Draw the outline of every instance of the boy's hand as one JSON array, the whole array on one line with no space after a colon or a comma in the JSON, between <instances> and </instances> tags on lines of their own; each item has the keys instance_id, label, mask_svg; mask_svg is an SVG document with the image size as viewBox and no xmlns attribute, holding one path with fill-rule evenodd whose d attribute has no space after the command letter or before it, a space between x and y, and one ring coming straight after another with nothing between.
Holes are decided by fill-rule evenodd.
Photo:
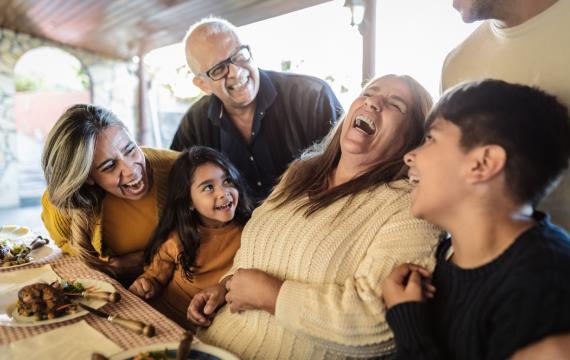
<instances>
[{"instance_id":1,"label":"boy's hand","mask_svg":"<svg viewBox=\"0 0 570 360\"><path fill-rule=\"evenodd\" d=\"M217 308L225 303L225 297L226 293L225 282L208 288L207 288L194 295L187 309L187 317L190 322L197 325L206 327L210 325L212 320L215 315L215 312Z\"/></svg>"},{"instance_id":2,"label":"boy's hand","mask_svg":"<svg viewBox=\"0 0 570 360\"><path fill-rule=\"evenodd\" d=\"M141 298L146 300L154 298L158 293L159 290L157 285L152 280L147 278L143 276L139 276L133 283L128 290L136 295Z\"/></svg>"},{"instance_id":3,"label":"boy's hand","mask_svg":"<svg viewBox=\"0 0 570 360\"><path fill-rule=\"evenodd\" d=\"M395 268L389 276L382 282L382 292L385 304L388 309L395 305L405 302L418 301L422 301L428 298L433 298L435 291L435 287L429 283L430 279L430 272L419 266L411 264L402 264Z\"/></svg>"}]
</instances>

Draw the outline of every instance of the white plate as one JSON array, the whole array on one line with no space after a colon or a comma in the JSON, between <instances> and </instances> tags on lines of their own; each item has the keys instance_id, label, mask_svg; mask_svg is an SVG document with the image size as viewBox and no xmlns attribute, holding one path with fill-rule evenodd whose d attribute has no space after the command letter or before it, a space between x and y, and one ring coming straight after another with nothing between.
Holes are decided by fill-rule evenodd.
<instances>
[{"instance_id":1,"label":"white plate","mask_svg":"<svg viewBox=\"0 0 570 360\"><path fill-rule=\"evenodd\" d=\"M163 343L161 344L155 344L128 350L111 356L110 360L129 360L140 353L152 351L172 350L176 351L180 343ZM223 349L209 345L195 342L191 346L192 351L198 351L211 356L209 357L203 357L200 359L217 360L215 359L224 360L239 360L239 358L231 353ZM196 357L189 357L186 359L199 359Z\"/></svg>"},{"instance_id":2,"label":"white plate","mask_svg":"<svg viewBox=\"0 0 570 360\"><path fill-rule=\"evenodd\" d=\"M85 310L78 307L77 312L52 319L46 320L36 320L32 317L28 317L18 314L17 309L17 298L14 298L11 306L7 306L6 313L0 313L0 326L21 327L28 327L52 324L61 322L80 317L89 313ZM104 281L88 279L74 279L79 282L86 288L94 287L98 291L103 291L114 292L115 290L113 285ZM78 298L80 302L96 309L100 308L106 304L107 302L103 300L96 300L92 299L88 300L82 298Z\"/></svg>"},{"instance_id":3,"label":"white plate","mask_svg":"<svg viewBox=\"0 0 570 360\"><path fill-rule=\"evenodd\" d=\"M14 225L2 225L4 226L0 226L0 240L5 239L6 239L10 240L19 238L26 235L30 233L30 228L24 226Z\"/></svg>"},{"instance_id":4,"label":"white plate","mask_svg":"<svg viewBox=\"0 0 570 360\"><path fill-rule=\"evenodd\" d=\"M0 231L0 240L7 240L10 245L20 243L24 243L28 245L36 238L37 234L30 232L29 228L25 227L18 227L14 225L4 225L0 229L6 229L11 230L17 227L18 228L11 232L4 231ZM24 266L46 257L52 254L53 250L49 245L53 243L51 239L49 243L39 248L33 250L29 253L30 261L26 263L19 264L10 266L3 266L0 262L0 271L8 269L12 269L18 267ZM12 237L4 236L4 234L10 234L17 235L17 237Z\"/></svg>"},{"instance_id":5,"label":"white plate","mask_svg":"<svg viewBox=\"0 0 570 360\"><path fill-rule=\"evenodd\" d=\"M0 271L4 270L11 269L27 265L35 262L52 254L54 250L48 244L45 245L37 249L33 250L29 253L30 261L26 263L19 264L10 266L0 266Z\"/></svg>"}]
</instances>

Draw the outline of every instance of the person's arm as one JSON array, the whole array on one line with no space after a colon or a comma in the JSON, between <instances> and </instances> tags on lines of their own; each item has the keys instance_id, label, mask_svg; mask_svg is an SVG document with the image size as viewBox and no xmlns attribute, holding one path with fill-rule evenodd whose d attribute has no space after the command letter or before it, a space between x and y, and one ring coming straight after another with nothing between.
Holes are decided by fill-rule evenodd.
<instances>
[{"instance_id":1,"label":"person's arm","mask_svg":"<svg viewBox=\"0 0 570 360\"><path fill-rule=\"evenodd\" d=\"M171 143L170 148L172 150L181 151L190 146L194 144L193 136L192 135L193 131L192 126L192 111L190 108L183 117L175 134Z\"/></svg>"},{"instance_id":2,"label":"person's arm","mask_svg":"<svg viewBox=\"0 0 570 360\"><path fill-rule=\"evenodd\" d=\"M394 269L390 275L383 281L382 286L383 297L387 310L386 319L394 333L398 359L441 359L446 358L441 352L431 334L430 323L425 302L428 299L433 298L436 290L431 283L431 275L427 270L412 264L402 264Z\"/></svg>"},{"instance_id":3,"label":"person's arm","mask_svg":"<svg viewBox=\"0 0 570 360\"><path fill-rule=\"evenodd\" d=\"M570 301L570 290L560 285L559 281L564 282L568 279L562 279L560 274L542 273L536 272L531 274L511 274L509 280L503 284L501 294L497 299L493 299L497 306L493 313L490 322L493 326L488 337L487 347L489 351L486 358L491 359L508 358L520 349L547 336L566 332L570 332L570 309L567 305Z\"/></svg>"},{"instance_id":4,"label":"person's arm","mask_svg":"<svg viewBox=\"0 0 570 360\"><path fill-rule=\"evenodd\" d=\"M304 146L310 146L315 142L319 141L330 132L330 130L339 120L342 116L344 111L333 91L327 83L323 82L322 86L318 89L311 89L303 95L306 99L297 100L300 104L291 104L294 106L300 106L307 107L306 112L304 115L303 128L304 133L303 136Z\"/></svg>"},{"instance_id":5,"label":"person's arm","mask_svg":"<svg viewBox=\"0 0 570 360\"><path fill-rule=\"evenodd\" d=\"M344 112L344 110L342 106L338 100L332 89L329 85L325 83L320 93L318 101L318 107L317 111L316 118L320 118L325 125L327 130L334 126L342 116Z\"/></svg>"},{"instance_id":6,"label":"person's arm","mask_svg":"<svg viewBox=\"0 0 570 360\"><path fill-rule=\"evenodd\" d=\"M212 96L203 96L193 104L184 115L174 136L171 144L170 149L174 150L181 151L188 147L195 145L203 145L219 149L219 132L216 127L212 125L208 118L208 110Z\"/></svg>"},{"instance_id":7,"label":"person's arm","mask_svg":"<svg viewBox=\"0 0 570 360\"><path fill-rule=\"evenodd\" d=\"M432 335L434 331L430 328L427 305L423 302L412 301L401 303L390 308L387 312L386 319L394 333L397 353L396 359L410 359L425 360L432 359L436 360L445 358Z\"/></svg>"},{"instance_id":8,"label":"person's arm","mask_svg":"<svg viewBox=\"0 0 570 360\"><path fill-rule=\"evenodd\" d=\"M231 277L227 277L225 283L227 293L225 297L232 313L248 310L262 310L272 315L275 315L275 307L278 295L283 281L263 271L256 269L237 269Z\"/></svg>"},{"instance_id":9,"label":"person's arm","mask_svg":"<svg viewBox=\"0 0 570 360\"><path fill-rule=\"evenodd\" d=\"M194 324L198 326L202 326L206 327L210 325L217 309L226 303L225 298L227 292L226 287L226 282L230 280L232 276L223 277L219 283L203 290L196 294L192 299L187 309L187 319Z\"/></svg>"},{"instance_id":10,"label":"person's arm","mask_svg":"<svg viewBox=\"0 0 570 360\"><path fill-rule=\"evenodd\" d=\"M64 252L75 256L75 252L69 241L71 234L71 219L63 214L49 201L49 196L47 190L43 194L41 200L42 210L41 219L51 238L60 249Z\"/></svg>"},{"instance_id":11,"label":"person's arm","mask_svg":"<svg viewBox=\"0 0 570 360\"><path fill-rule=\"evenodd\" d=\"M170 238L162 244L157 252L153 257L150 264L146 266L143 274L139 276L129 288L129 290L144 299L150 299L156 297L171 280L176 264L178 254L182 249L174 238Z\"/></svg>"},{"instance_id":12,"label":"person's arm","mask_svg":"<svg viewBox=\"0 0 570 360\"><path fill-rule=\"evenodd\" d=\"M570 334L567 334L555 336L550 336L525 347L517 351L511 358L511 360L564 360L570 358Z\"/></svg>"}]
</instances>

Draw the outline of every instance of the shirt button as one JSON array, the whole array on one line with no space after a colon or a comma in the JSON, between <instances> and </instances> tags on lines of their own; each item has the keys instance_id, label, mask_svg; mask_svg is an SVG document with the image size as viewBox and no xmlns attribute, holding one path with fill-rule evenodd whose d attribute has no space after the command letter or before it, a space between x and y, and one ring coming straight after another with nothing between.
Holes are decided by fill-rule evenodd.
<instances>
[{"instance_id":1,"label":"shirt button","mask_svg":"<svg viewBox=\"0 0 570 360\"><path fill-rule=\"evenodd\" d=\"M260 112L260 115L263 116L264 114L264 112Z\"/></svg>"},{"instance_id":2,"label":"shirt button","mask_svg":"<svg viewBox=\"0 0 570 360\"><path fill-rule=\"evenodd\" d=\"M257 186L261 186L262 184L259 180L257 183Z\"/></svg>"},{"instance_id":3,"label":"shirt button","mask_svg":"<svg viewBox=\"0 0 570 360\"><path fill-rule=\"evenodd\" d=\"M254 157L252 156L250 156L249 159L250 161L254 161Z\"/></svg>"}]
</instances>

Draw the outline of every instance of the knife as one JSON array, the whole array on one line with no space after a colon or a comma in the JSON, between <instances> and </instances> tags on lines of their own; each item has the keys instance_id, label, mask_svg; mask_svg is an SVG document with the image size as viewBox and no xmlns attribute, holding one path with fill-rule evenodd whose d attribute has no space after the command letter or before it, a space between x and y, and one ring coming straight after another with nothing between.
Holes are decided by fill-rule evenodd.
<instances>
[{"instance_id":1,"label":"knife","mask_svg":"<svg viewBox=\"0 0 570 360\"><path fill-rule=\"evenodd\" d=\"M121 295L117 292L96 291L96 292L89 291L85 291L80 293L63 293L67 296L78 297L82 297L88 300L93 299L97 300L101 300L112 303L116 303L121 299Z\"/></svg>"},{"instance_id":2,"label":"knife","mask_svg":"<svg viewBox=\"0 0 570 360\"><path fill-rule=\"evenodd\" d=\"M109 322L117 324L137 333L149 337L155 336L155 329L153 325L143 323L139 321L122 318L115 315L111 315L97 309L95 309L82 303L78 303L79 306L87 311L100 317L106 318Z\"/></svg>"}]
</instances>

